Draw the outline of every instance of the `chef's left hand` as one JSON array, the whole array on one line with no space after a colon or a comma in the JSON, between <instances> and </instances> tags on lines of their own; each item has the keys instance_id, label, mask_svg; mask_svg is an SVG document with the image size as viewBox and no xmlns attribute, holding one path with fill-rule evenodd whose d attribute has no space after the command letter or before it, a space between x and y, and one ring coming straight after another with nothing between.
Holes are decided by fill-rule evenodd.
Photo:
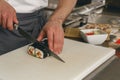
<instances>
[{"instance_id":1,"label":"chef's left hand","mask_svg":"<svg viewBox=\"0 0 120 80\"><path fill-rule=\"evenodd\" d=\"M62 50L64 42L64 31L63 30L62 23L60 23L56 21L48 21L44 27L43 28L40 34L39 35L37 40L40 41L46 36L47 36L48 40L49 49L57 54L59 54Z\"/></svg>"}]
</instances>

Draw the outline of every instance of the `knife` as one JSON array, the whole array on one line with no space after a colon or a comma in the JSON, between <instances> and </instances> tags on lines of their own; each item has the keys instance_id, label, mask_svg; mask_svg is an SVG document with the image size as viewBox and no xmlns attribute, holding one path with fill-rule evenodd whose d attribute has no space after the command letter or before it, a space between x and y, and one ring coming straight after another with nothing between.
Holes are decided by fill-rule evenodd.
<instances>
[{"instance_id":1,"label":"knife","mask_svg":"<svg viewBox=\"0 0 120 80\"><path fill-rule=\"evenodd\" d=\"M34 43L35 42L40 42L38 41L26 32L17 25L19 24L14 24L14 28L19 31L20 34L27 39ZM53 52L47 47L41 44L40 45L45 48L46 48L51 55L52 56L62 62L65 63L65 61L58 56L58 55Z\"/></svg>"}]
</instances>

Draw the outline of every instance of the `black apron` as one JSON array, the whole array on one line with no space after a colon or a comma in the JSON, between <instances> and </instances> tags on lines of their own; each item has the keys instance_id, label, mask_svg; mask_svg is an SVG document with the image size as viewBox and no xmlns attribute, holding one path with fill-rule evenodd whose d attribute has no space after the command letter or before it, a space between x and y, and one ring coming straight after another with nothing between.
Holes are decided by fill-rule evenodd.
<instances>
[{"instance_id":1,"label":"black apron","mask_svg":"<svg viewBox=\"0 0 120 80\"><path fill-rule=\"evenodd\" d=\"M29 34L36 38L37 38L40 32L40 31L46 22L47 20L47 16L44 10L40 10L36 11L32 13L17 13L17 17L19 22L19 27L20 27L24 30ZM10 31L6 29L3 29L0 25L0 55L1 55L8 52L21 47L26 45L30 43L31 42L26 39L21 35L19 33L17 30Z\"/></svg>"}]
</instances>

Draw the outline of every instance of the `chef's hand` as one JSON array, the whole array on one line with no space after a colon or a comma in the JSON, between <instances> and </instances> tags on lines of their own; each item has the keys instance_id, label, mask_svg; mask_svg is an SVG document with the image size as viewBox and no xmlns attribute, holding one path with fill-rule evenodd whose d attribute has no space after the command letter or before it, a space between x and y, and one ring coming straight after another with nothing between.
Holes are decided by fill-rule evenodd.
<instances>
[{"instance_id":1,"label":"chef's hand","mask_svg":"<svg viewBox=\"0 0 120 80\"><path fill-rule=\"evenodd\" d=\"M13 23L14 23L18 24L18 21L16 16L16 12L14 8L4 0L0 0L0 25L4 28L9 30L13 30Z\"/></svg>"},{"instance_id":2,"label":"chef's hand","mask_svg":"<svg viewBox=\"0 0 120 80\"><path fill-rule=\"evenodd\" d=\"M47 36L48 40L49 49L57 54L61 53L63 47L64 41L64 32L62 27L62 23L60 23L56 21L48 21L44 27L43 28L40 34L39 35L37 40L40 41L46 36Z\"/></svg>"}]
</instances>

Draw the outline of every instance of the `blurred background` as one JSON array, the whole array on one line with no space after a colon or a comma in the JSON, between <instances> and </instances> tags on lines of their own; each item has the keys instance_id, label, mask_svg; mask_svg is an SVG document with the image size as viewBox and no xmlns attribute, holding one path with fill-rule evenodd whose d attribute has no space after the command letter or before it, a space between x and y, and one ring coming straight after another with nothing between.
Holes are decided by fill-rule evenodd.
<instances>
[{"instance_id":1,"label":"blurred background","mask_svg":"<svg viewBox=\"0 0 120 80\"><path fill-rule=\"evenodd\" d=\"M70 26L73 27L78 27L82 26L88 22L89 20L89 22L93 22L97 19L94 18L99 14L101 14L113 16L120 16L120 0L77 0L77 1L76 5L71 13L64 23L64 25L63 23L64 27ZM49 0L49 5L46 9L46 10L48 13L48 15L51 15L53 11L54 11L57 6L57 4L59 0ZM99 23L101 23L100 21Z\"/></svg>"}]
</instances>

